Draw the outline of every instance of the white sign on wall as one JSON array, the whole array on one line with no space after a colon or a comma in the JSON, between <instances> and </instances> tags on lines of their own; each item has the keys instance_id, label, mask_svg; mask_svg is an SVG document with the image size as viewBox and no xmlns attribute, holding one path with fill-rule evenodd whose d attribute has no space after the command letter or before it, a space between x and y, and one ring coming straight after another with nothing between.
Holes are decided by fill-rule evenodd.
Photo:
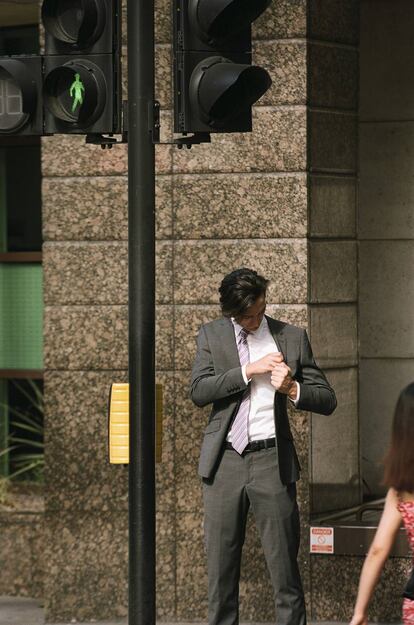
<instances>
[{"instance_id":1,"label":"white sign on wall","mask_svg":"<svg viewBox=\"0 0 414 625\"><path fill-rule=\"evenodd\" d=\"M331 527L310 527L310 553L329 554L334 554L334 529Z\"/></svg>"}]
</instances>

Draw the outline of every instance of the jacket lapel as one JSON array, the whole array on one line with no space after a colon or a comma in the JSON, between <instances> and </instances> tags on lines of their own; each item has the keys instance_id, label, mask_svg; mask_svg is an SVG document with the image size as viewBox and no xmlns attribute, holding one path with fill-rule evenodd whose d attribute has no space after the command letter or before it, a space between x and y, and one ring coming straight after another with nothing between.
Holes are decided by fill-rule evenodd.
<instances>
[{"instance_id":1,"label":"jacket lapel","mask_svg":"<svg viewBox=\"0 0 414 625\"><path fill-rule=\"evenodd\" d=\"M286 406L286 396L276 391L274 399L274 413L276 433L277 438L283 437L292 440ZM283 356L285 362L287 362L287 342L284 330L286 324L266 316L272 336L275 340L277 345Z\"/></svg>"},{"instance_id":2,"label":"jacket lapel","mask_svg":"<svg viewBox=\"0 0 414 625\"><path fill-rule=\"evenodd\" d=\"M285 324L270 317L266 316L266 317L270 331L277 345L283 356L285 363L287 359L287 343L284 331Z\"/></svg>"}]
</instances>

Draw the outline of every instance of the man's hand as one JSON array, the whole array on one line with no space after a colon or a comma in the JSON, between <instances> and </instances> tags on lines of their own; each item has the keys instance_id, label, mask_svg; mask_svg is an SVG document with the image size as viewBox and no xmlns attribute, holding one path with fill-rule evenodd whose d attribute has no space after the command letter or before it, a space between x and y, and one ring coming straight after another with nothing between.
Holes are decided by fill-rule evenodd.
<instances>
[{"instance_id":1,"label":"man's hand","mask_svg":"<svg viewBox=\"0 0 414 625\"><path fill-rule=\"evenodd\" d=\"M283 360L275 365L271 373L271 383L274 388L278 391L289 396L290 399L295 400L297 396L297 387L296 383L291 376L291 370Z\"/></svg>"},{"instance_id":2,"label":"man's hand","mask_svg":"<svg viewBox=\"0 0 414 625\"><path fill-rule=\"evenodd\" d=\"M273 352L268 354L262 358L254 362L247 364L246 369L246 375L249 380L253 375L255 375L267 373L273 371L275 366L283 362L283 358L281 354L277 352Z\"/></svg>"}]
</instances>

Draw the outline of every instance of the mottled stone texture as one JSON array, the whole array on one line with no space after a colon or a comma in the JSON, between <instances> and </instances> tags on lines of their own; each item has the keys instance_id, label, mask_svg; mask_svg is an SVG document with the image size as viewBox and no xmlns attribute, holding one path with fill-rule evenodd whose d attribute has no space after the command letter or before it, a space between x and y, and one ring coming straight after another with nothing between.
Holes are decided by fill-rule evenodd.
<instances>
[{"instance_id":1,"label":"mottled stone texture","mask_svg":"<svg viewBox=\"0 0 414 625\"><path fill-rule=\"evenodd\" d=\"M327 172L334 173L355 174L357 163L357 125L356 114L348 112L346 113L314 110L309 113L310 168L312 172Z\"/></svg>"},{"instance_id":2,"label":"mottled stone texture","mask_svg":"<svg viewBox=\"0 0 414 625\"><path fill-rule=\"evenodd\" d=\"M242 242L232 241L178 242L175 247L175 271L174 296L176 304L203 303L212 303L217 301L217 289L223 275L238 266L254 266L257 270L271 279L272 283L269 288L269 298L272 303L302 303L306 296L306 243L302 240L289 240L285 241L264 239Z\"/></svg>"},{"instance_id":3,"label":"mottled stone texture","mask_svg":"<svg viewBox=\"0 0 414 625\"><path fill-rule=\"evenodd\" d=\"M198 410L188 398L188 384L199 325L219 315L217 286L225 273L241 265L251 266L270 278L268 314L307 328L310 301L317 303L310 313L312 340L322 363L337 369L331 372L352 411L355 407L346 393L346 375L355 376L356 330L354 268L357 72L355 1L274 0L253 28L253 59L269 70L274 84L253 110L253 133L215 134L210 144L179 151L166 144L156 147L157 291L157 379L164 387L163 463L157 467L157 561L158 617L167 620L205 619L206 613L206 572L202 531L201 491L196 469L200 442L209 408ZM125 616L127 600L127 468L108 465L106 407L110 383L127 379L128 320L127 315L127 146L115 146L110 152L84 143L84 137L47 137L43 142L43 214L45 278L46 446L48 491L47 500L47 559L46 604L48 621ZM274 620L272 593L258 536L250 519L244 553L240 591L242 620ZM308 532L310 508L310 415L290 408L290 418L303 472L298 488L304 536L299 556L308 606L312 603ZM161 124L163 140L171 137L171 0L156 0L156 60L157 96L162 105ZM320 435L317 444L322 455L330 443ZM124 11L124 46L127 42L126 16ZM306 237L315 238L310 248Z\"/></svg>"},{"instance_id":4,"label":"mottled stone texture","mask_svg":"<svg viewBox=\"0 0 414 625\"><path fill-rule=\"evenodd\" d=\"M358 105L358 54L357 50L328 45L318 42L308 45L309 92L308 94L311 105L355 111Z\"/></svg>"},{"instance_id":5,"label":"mottled stone texture","mask_svg":"<svg viewBox=\"0 0 414 625\"><path fill-rule=\"evenodd\" d=\"M42 511L20 510L17 506L7 511L0 509L0 546L1 560L0 595L25 596L39 598L43 597L45 574L45 562L43 558L44 542L44 516Z\"/></svg>"},{"instance_id":6,"label":"mottled stone texture","mask_svg":"<svg viewBox=\"0 0 414 625\"><path fill-rule=\"evenodd\" d=\"M310 299L312 303L323 303L332 302L339 303L352 302L357 299L357 282L356 241L324 241L326 242L316 241L310 244L310 273Z\"/></svg>"},{"instance_id":7,"label":"mottled stone texture","mask_svg":"<svg viewBox=\"0 0 414 625\"><path fill-rule=\"evenodd\" d=\"M336 306L332 305L310 307L310 332L314 354L319 364L324 368L334 368L356 366L358 361L357 320L357 310L355 305Z\"/></svg>"},{"instance_id":8,"label":"mottled stone texture","mask_svg":"<svg viewBox=\"0 0 414 625\"><path fill-rule=\"evenodd\" d=\"M309 38L324 41L357 45L359 40L359 4L358 0L309 0L308 5L309 16L308 31Z\"/></svg>"},{"instance_id":9,"label":"mottled stone texture","mask_svg":"<svg viewBox=\"0 0 414 625\"><path fill-rule=\"evenodd\" d=\"M309 227L311 238L355 238L356 234L356 180L349 177L312 175L310 179L309 199L310 203Z\"/></svg>"},{"instance_id":10,"label":"mottled stone texture","mask_svg":"<svg viewBox=\"0 0 414 625\"><path fill-rule=\"evenodd\" d=\"M200 174L174 175L174 229L176 239L238 239L264 238L303 238L306 234L307 206L307 182L305 174L271 174ZM225 206L232 206L232 212L225 210Z\"/></svg>"},{"instance_id":11,"label":"mottled stone texture","mask_svg":"<svg viewBox=\"0 0 414 625\"><path fill-rule=\"evenodd\" d=\"M88 176L86 185L84 177L44 177L42 185L43 235L46 241L99 241L128 240L128 199L127 176L106 176L98 175ZM172 236L171 176L159 175L156 180L157 238L168 239ZM77 198L74 202L74 187L77 191Z\"/></svg>"},{"instance_id":12,"label":"mottled stone texture","mask_svg":"<svg viewBox=\"0 0 414 625\"><path fill-rule=\"evenodd\" d=\"M212 144L201 145L197 149L174 151L172 157L174 173L209 172L248 172L303 171L306 167L306 148L307 144L306 129L306 106L295 106L290 107L270 108L257 106L253 113L253 133L249 134L232 133L212 136Z\"/></svg>"}]
</instances>

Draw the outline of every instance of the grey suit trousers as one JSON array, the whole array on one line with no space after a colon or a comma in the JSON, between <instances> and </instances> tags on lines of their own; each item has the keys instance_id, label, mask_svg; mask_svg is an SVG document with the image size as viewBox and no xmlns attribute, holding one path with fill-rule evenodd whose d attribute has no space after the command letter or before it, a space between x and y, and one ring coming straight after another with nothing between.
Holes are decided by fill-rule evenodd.
<instances>
[{"instance_id":1,"label":"grey suit trousers","mask_svg":"<svg viewBox=\"0 0 414 625\"><path fill-rule=\"evenodd\" d=\"M304 599L297 559L300 537L300 526L295 483L284 485L280 480L276 447L246 453L241 456L233 450L225 450L213 478L203 478L204 515L204 528L208 567L209 589L209 625L238 625L239 584L241 555L245 534L247 513L251 506L260 536L273 587L276 612L276 622L282 625L305 625L306 619Z\"/></svg>"}]
</instances>

